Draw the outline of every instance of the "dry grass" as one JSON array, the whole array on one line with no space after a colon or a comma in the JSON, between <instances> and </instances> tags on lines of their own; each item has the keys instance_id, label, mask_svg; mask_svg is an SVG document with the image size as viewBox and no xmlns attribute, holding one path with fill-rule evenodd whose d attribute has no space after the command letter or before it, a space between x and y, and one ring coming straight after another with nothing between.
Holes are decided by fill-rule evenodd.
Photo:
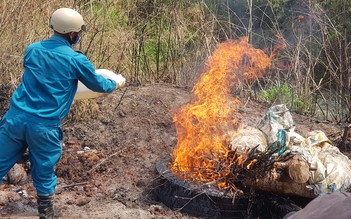
<instances>
[{"instance_id":1,"label":"dry grass","mask_svg":"<svg viewBox=\"0 0 351 219\"><path fill-rule=\"evenodd\" d=\"M85 53L97 68L106 68L122 74L126 77L129 84L168 83L191 88L204 68L204 62L220 41L245 35L250 37L250 42L262 41L269 50L277 43L273 35L277 33L284 35L284 31L280 29L275 17L261 10L261 17L254 17L258 10L252 0L241 3L249 9L248 22L241 19L235 10L229 7L229 1L206 1L202 0L190 1L183 0L175 1L127 0L120 1L114 0L0 0L0 35L2 42L0 49L0 84L12 87L18 86L23 71L22 60L25 49L30 43L48 38L52 33L48 26L48 20L53 11L60 7L70 7L80 11L87 23L88 29L77 48ZM308 14L302 14L306 19L297 21L295 17L287 18L287 23L292 31L289 35L294 41L281 56L281 61L274 64L273 74L261 81L259 89L265 89L277 81L281 84L288 83L297 95L311 105L308 110L314 115L318 110L328 119L340 121L350 120L350 71L349 45L346 34L338 31L324 11L316 5L306 5L310 8ZM256 22L261 24L270 23L270 30L266 29L259 34L254 28ZM309 25L314 26L313 32L301 31ZM222 11L221 19L215 14L219 7ZM254 85L250 84L240 88L252 90ZM283 62L289 63L290 68L280 68ZM262 9L269 10L271 0ZM330 111L331 107L338 110Z\"/></svg>"},{"instance_id":2,"label":"dry grass","mask_svg":"<svg viewBox=\"0 0 351 219\"><path fill-rule=\"evenodd\" d=\"M197 78L197 72L193 71L211 51L216 43L214 36L213 25L206 20L205 13L201 8L201 1L195 4L184 0L171 3L157 3L153 1L117 1L109 0L105 1L95 0L1 0L0 5L0 35L2 42L0 49L0 84L9 85L14 88L19 84L23 70L23 55L26 47L31 43L51 37L52 32L48 27L49 18L53 11L60 7L69 7L74 8L82 14L88 26L88 32L84 33L82 40L76 48L84 52L97 68L106 68L122 74L126 77L129 84L157 83L170 83L182 86L191 86ZM72 107L74 113L76 108L80 110L79 114L84 117L82 105ZM198 43L203 41L205 37L206 44ZM200 51L205 51L205 55ZM86 114L90 113L86 109Z\"/></svg>"},{"instance_id":3,"label":"dry grass","mask_svg":"<svg viewBox=\"0 0 351 219\"><path fill-rule=\"evenodd\" d=\"M196 63L190 60L202 60L203 54L195 53L203 47L209 50L217 43L208 28L212 28L213 24L207 23L204 13L201 9L201 3L195 4L180 0L176 3L160 4L153 1L134 1L54 0L1 0L0 5L1 12L0 20L2 44L0 51L0 83L5 84L10 82L17 85L23 71L22 62L24 50L29 44L49 37L53 33L48 27L49 17L54 10L60 7L71 7L81 12L87 23L88 29L77 49L82 50L94 64L96 68L107 68L123 74L128 78L130 83L141 83L166 82L184 84L188 83L187 74L180 72L185 63ZM205 45L198 43L203 40L203 36L207 40ZM190 52L188 46L194 47Z\"/></svg>"}]
</instances>

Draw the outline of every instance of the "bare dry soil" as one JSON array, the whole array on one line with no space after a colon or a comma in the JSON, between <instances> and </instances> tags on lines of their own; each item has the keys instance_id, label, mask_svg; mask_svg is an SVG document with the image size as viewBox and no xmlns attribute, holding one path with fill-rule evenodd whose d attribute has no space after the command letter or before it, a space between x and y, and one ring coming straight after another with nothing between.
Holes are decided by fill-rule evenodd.
<instances>
[{"instance_id":1,"label":"bare dry soil","mask_svg":"<svg viewBox=\"0 0 351 219\"><path fill-rule=\"evenodd\" d=\"M172 210L161 204L148 199L146 192L159 176L155 169L155 164L159 159L169 158L176 143L176 130L171 118L174 111L190 101L192 97L189 90L168 85L148 85L150 86L135 87L129 86L110 95L98 99L96 104L85 105L82 103L77 105L76 116L71 112L63 125L63 129L65 136L62 157L56 168L59 181L55 197L55 203L56 213L59 218L119 218L123 219L136 218L179 218L186 219L195 218L184 213ZM35 191L29 176L27 182L21 185L6 185L0 192L0 218L37 218ZM302 134L312 130L323 130L331 140L337 141L341 135L341 128L329 122L322 122L312 118L298 114L292 113L298 133ZM245 99L241 99L242 105L238 112L241 122L255 126L262 118L269 105ZM30 167L24 157L23 164L29 175ZM79 106L82 112L90 112L89 115L79 113Z\"/></svg>"}]
</instances>

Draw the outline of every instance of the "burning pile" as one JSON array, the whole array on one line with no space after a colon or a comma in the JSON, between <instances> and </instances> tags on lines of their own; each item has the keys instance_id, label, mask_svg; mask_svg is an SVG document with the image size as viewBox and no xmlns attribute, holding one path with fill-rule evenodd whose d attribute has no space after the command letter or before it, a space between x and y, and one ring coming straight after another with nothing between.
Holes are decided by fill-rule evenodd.
<instances>
[{"instance_id":1,"label":"burning pile","mask_svg":"<svg viewBox=\"0 0 351 219\"><path fill-rule=\"evenodd\" d=\"M268 56L261 50L253 48L248 42L248 38L245 37L238 40L225 42L219 45L211 57L207 60L206 67L198 83L194 86L193 91L195 98L192 103L184 106L173 118L176 126L178 143L173 153L173 162L171 168L172 172L180 178L200 182L213 183L220 187L225 187L232 186L229 179L235 179L244 175L259 162L257 156L253 156L253 150L247 150L242 153L230 149L230 133L234 132L238 129L239 123L234 113L240 105L240 101L231 95L231 88L243 80L255 79L263 76L263 72L271 65L271 57ZM260 154L261 158L268 155Z\"/></svg>"}]
</instances>

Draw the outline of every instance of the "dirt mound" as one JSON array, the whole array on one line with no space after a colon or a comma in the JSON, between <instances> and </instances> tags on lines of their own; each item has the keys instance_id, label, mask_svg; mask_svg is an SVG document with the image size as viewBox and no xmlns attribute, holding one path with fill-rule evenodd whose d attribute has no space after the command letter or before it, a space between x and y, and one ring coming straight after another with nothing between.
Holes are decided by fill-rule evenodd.
<instances>
[{"instance_id":1,"label":"dirt mound","mask_svg":"<svg viewBox=\"0 0 351 219\"><path fill-rule=\"evenodd\" d=\"M144 192L158 176L155 170L155 164L157 160L170 157L176 143L176 132L172 117L174 111L191 100L191 95L190 91L168 85L153 85L140 87L127 87L125 93L119 91L105 97L99 98L95 105L90 104L90 115L76 115L70 114L63 124L63 130L65 135L62 158L57 166L57 175L59 179L55 201L58 215L62 218L193 218L184 214L172 211L157 203L152 203L145 199ZM20 188L6 186L5 191L8 195L0 203L0 216L30 218L35 216L35 193L30 180ZM237 113L240 117L241 122L254 126L262 119L266 110L269 106L244 99L241 107ZM338 136L341 131L338 127L330 124L318 122L308 117L292 113L297 126L297 132L302 133L317 129L322 130L332 137ZM18 198L18 191L22 191L22 198ZM84 103L81 104L74 107L84 107Z\"/></svg>"}]
</instances>

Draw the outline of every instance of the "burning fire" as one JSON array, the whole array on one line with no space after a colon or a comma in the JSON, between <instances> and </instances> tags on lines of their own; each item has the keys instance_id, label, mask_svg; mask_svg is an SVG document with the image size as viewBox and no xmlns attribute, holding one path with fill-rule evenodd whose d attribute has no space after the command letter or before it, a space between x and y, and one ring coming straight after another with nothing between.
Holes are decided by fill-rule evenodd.
<instances>
[{"instance_id":1,"label":"burning fire","mask_svg":"<svg viewBox=\"0 0 351 219\"><path fill-rule=\"evenodd\" d=\"M271 58L265 54L262 50L256 49L248 43L248 38L245 37L238 40L221 43L206 63L206 68L197 84L194 86L193 91L195 98L192 103L186 105L179 110L173 117L176 126L178 142L172 156L173 162L171 168L172 172L179 177L204 182L211 182L215 181L219 187L225 186L227 183L219 180L231 173L230 168L233 164L249 169L256 161L254 160L249 163L245 163L247 156L247 151L238 156L233 156L233 151L229 150L230 136L227 134L234 131L238 128L239 123L234 113L240 105L240 101L231 95L231 87L237 84L240 80L249 79L255 79L263 76L263 71L271 66ZM222 168L223 162L227 168Z\"/></svg>"}]
</instances>

